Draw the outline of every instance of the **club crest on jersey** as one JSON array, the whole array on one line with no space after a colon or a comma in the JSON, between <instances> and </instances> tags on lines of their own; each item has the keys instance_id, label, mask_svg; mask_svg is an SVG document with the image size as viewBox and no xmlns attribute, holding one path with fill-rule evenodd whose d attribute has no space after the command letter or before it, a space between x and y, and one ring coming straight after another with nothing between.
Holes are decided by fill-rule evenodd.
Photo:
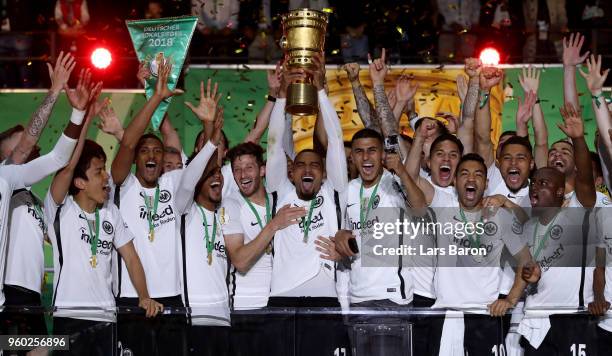
<instances>
[{"instance_id":1,"label":"club crest on jersey","mask_svg":"<svg viewBox=\"0 0 612 356\"><path fill-rule=\"evenodd\" d=\"M601 199L601 203L604 205L610 205L612 204L612 200L608 197L606 196Z\"/></svg>"},{"instance_id":2,"label":"club crest on jersey","mask_svg":"<svg viewBox=\"0 0 612 356\"><path fill-rule=\"evenodd\" d=\"M518 221L519 220L513 219L512 228L512 232L518 235L522 234L523 232L523 224Z\"/></svg>"},{"instance_id":3,"label":"club crest on jersey","mask_svg":"<svg viewBox=\"0 0 612 356\"><path fill-rule=\"evenodd\" d=\"M563 233L563 228L559 225L554 225L551 230L550 232L550 236L553 240L557 240L560 239L560 238Z\"/></svg>"},{"instance_id":4,"label":"club crest on jersey","mask_svg":"<svg viewBox=\"0 0 612 356\"><path fill-rule=\"evenodd\" d=\"M323 205L324 201L324 200L323 196L317 196L315 199L314 208L318 208Z\"/></svg>"},{"instance_id":5,"label":"club crest on jersey","mask_svg":"<svg viewBox=\"0 0 612 356\"><path fill-rule=\"evenodd\" d=\"M372 202L372 210L378 209L377 208L380 202L380 195L377 194L374 198Z\"/></svg>"},{"instance_id":6,"label":"club crest on jersey","mask_svg":"<svg viewBox=\"0 0 612 356\"><path fill-rule=\"evenodd\" d=\"M492 221L488 221L490 222L485 223L484 227L484 231L486 235L491 236L497 233L498 229L498 227L496 223Z\"/></svg>"},{"instance_id":7,"label":"club crest on jersey","mask_svg":"<svg viewBox=\"0 0 612 356\"><path fill-rule=\"evenodd\" d=\"M102 227L104 232L109 235L112 235L114 231L114 229L113 225L109 222L105 220L104 222L103 220Z\"/></svg>"},{"instance_id":8,"label":"club crest on jersey","mask_svg":"<svg viewBox=\"0 0 612 356\"><path fill-rule=\"evenodd\" d=\"M167 190L166 191L165 189L160 191L159 200L162 203L166 203L170 201L172 196L171 197L171 193Z\"/></svg>"}]
</instances>

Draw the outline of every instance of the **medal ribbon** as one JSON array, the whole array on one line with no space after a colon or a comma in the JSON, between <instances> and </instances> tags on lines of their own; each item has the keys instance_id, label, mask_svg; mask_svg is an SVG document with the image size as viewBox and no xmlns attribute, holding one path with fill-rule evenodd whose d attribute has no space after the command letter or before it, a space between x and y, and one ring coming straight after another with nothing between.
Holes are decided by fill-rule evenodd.
<instances>
[{"instance_id":1,"label":"medal ribbon","mask_svg":"<svg viewBox=\"0 0 612 356\"><path fill-rule=\"evenodd\" d=\"M304 232L303 243L307 243L308 240L309 228L311 224L312 212L313 214L314 206L316 201L316 197L310 201L310 204L307 219L304 223Z\"/></svg>"},{"instance_id":2,"label":"medal ribbon","mask_svg":"<svg viewBox=\"0 0 612 356\"><path fill-rule=\"evenodd\" d=\"M244 199L255 216L260 227L263 231L264 226L262 222L261 218L258 213L253 204L248 198L243 195ZM267 193L265 196L266 216L266 223L270 221L271 219L271 212L269 200Z\"/></svg>"},{"instance_id":3,"label":"medal ribbon","mask_svg":"<svg viewBox=\"0 0 612 356\"><path fill-rule=\"evenodd\" d=\"M100 223L99 210L97 207L95 210L95 234L93 233L92 228L90 222L84 212L83 213L84 216L87 223L88 228L90 237L91 256L94 257L97 255L97 246L99 238L99 231Z\"/></svg>"},{"instance_id":4,"label":"medal ribbon","mask_svg":"<svg viewBox=\"0 0 612 356\"><path fill-rule=\"evenodd\" d=\"M203 225L205 233L205 245L208 255L210 256L214 247L214 243L216 238L217 226L217 218L216 220L214 212L213 214L213 223L212 240L211 240L208 229L208 225L205 213L201 206L197 205L200 212L202 216L203 221Z\"/></svg>"},{"instance_id":5,"label":"medal ribbon","mask_svg":"<svg viewBox=\"0 0 612 356\"><path fill-rule=\"evenodd\" d=\"M550 233L558 215L558 213L549 224L549 225L542 239L538 245L535 251L533 257L536 262L539 256L539 255L544 247L544 245L547 239L550 235ZM539 223L536 223L533 236L533 246L537 245L536 244L537 232Z\"/></svg>"},{"instance_id":6,"label":"medal ribbon","mask_svg":"<svg viewBox=\"0 0 612 356\"><path fill-rule=\"evenodd\" d=\"M371 194L366 207L364 211L365 200L363 197L364 189L363 180L360 189L360 216L361 230L365 230L365 221L370 211L380 183L381 177L375 186Z\"/></svg>"},{"instance_id":7,"label":"medal ribbon","mask_svg":"<svg viewBox=\"0 0 612 356\"><path fill-rule=\"evenodd\" d=\"M160 191L159 185L156 186L156 187L153 207L151 207L149 202L148 199L150 197L143 193L143 197L147 211L147 218L149 226L149 232L155 231L154 230L153 219L153 215L157 213Z\"/></svg>"}]
</instances>

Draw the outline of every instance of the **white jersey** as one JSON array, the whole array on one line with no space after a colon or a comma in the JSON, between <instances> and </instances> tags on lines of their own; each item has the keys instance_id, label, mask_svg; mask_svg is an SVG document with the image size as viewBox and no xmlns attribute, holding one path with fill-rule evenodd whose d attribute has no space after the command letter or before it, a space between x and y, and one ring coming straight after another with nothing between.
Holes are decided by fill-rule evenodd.
<instances>
[{"instance_id":1,"label":"white jersey","mask_svg":"<svg viewBox=\"0 0 612 356\"><path fill-rule=\"evenodd\" d=\"M6 262L5 258L6 254L9 229L8 223L9 217L10 198L14 190L27 186L31 186L44 178L48 175L60 169L66 165L70 158L77 141L62 134L57 143L51 152L25 164L19 165L4 165L0 166L0 281L4 281ZM0 305L4 305L5 299L4 294L1 290L4 285L0 283Z\"/></svg>"},{"instance_id":2,"label":"white jersey","mask_svg":"<svg viewBox=\"0 0 612 356\"><path fill-rule=\"evenodd\" d=\"M436 269L435 284L437 299L434 308L475 308L485 312L488 304L498 299L500 281L502 276L502 271L500 266L503 247L507 248L511 255L515 255L525 247L511 213L500 208L494 216L483 220L480 212L464 212L465 219L459 209L443 209L438 216L438 222L454 224L456 230L451 234L443 232L438 234L437 247L445 249L446 256L438 256L438 265ZM449 255L451 248L486 248L486 255L479 254L471 255ZM480 225L481 234L475 233L471 236L467 234L467 227L461 235L457 226L466 226L466 222L471 222Z\"/></svg>"},{"instance_id":3,"label":"white jersey","mask_svg":"<svg viewBox=\"0 0 612 356\"><path fill-rule=\"evenodd\" d=\"M606 254L605 279L605 283L604 296L606 301L612 301L612 224L606 223L605 221L606 217L609 217L612 212L612 207L608 206L609 207L597 209L597 227L598 229L596 234L599 238L599 242L598 247L604 249ZM602 317L599 326L603 329L612 332L612 310L609 309L604 317Z\"/></svg>"},{"instance_id":4,"label":"white jersey","mask_svg":"<svg viewBox=\"0 0 612 356\"><path fill-rule=\"evenodd\" d=\"M50 192L46 195L44 207L45 216L51 227L48 233L53 246L54 258L54 278L53 305L59 309L54 316L101 321L115 321L115 300L112 288L112 250L120 248L132 240L133 236L125 225L116 206L108 202L99 210L99 233L96 258L97 263L94 269L91 264L91 236L90 227L95 234L95 214L84 212L71 196L66 197L60 208L54 201ZM56 234L54 226L56 218L59 224L59 234ZM74 310L62 310L66 308L77 308Z\"/></svg>"},{"instance_id":5,"label":"white jersey","mask_svg":"<svg viewBox=\"0 0 612 356\"><path fill-rule=\"evenodd\" d=\"M241 273L232 266L229 279L231 304L234 310L244 310L262 308L267 305L270 293L272 273L272 254L265 251L246 273ZM261 231L257 218L245 200L240 194L223 200L224 218L223 231L224 235L242 234L244 244L253 241ZM252 203L264 226L267 224L266 207ZM270 210L273 204L271 195L268 195Z\"/></svg>"},{"instance_id":6,"label":"white jersey","mask_svg":"<svg viewBox=\"0 0 612 356\"><path fill-rule=\"evenodd\" d=\"M278 193L279 199L277 207L281 207L287 205L304 207L307 212L307 216L301 219L300 223L291 225L282 230L276 232L274 240L274 251L271 286L271 296L297 296L296 294L307 297L337 297L335 282L335 267L333 262L322 259L316 248L315 242L318 236L328 237L334 236L338 230L337 208L334 202L334 191L329 182L325 180L315 198L311 201L305 201L298 198L295 188L287 179ZM306 242L305 239L305 223L308 219L308 211L311 205L313 206ZM314 282L315 288L301 288L308 282Z\"/></svg>"},{"instance_id":7,"label":"white jersey","mask_svg":"<svg viewBox=\"0 0 612 356\"><path fill-rule=\"evenodd\" d=\"M570 309L565 311L561 310L555 314L571 312L572 308L579 308L579 293L581 286L581 258L583 251L582 241L584 226L584 209L561 209L557 216L546 225L542 225L536 216L529 220L524 226L523 238L529 246L532 255L541 268L541 277L537 285L537 291L533 291L527 296L525 304L526 312L530 309L547 308L553 307ZM587 262L584 275L584 291L582 296L586 306L592 299L592 283L593 267ZM587 249L587 261L593 261L595 249Z\"/></svg>"},{"instance_id":8,"label":"white jersey","mask_svg":"<svg viewBox=\"0 0 612 356\"><path fill-rule=\"evenodd\" d=\"M232 169L231 164L227 163L220 169L224 179L224 183L222 189L222 194L223 198L240 196L239 188L234 178Z\"/></svg>"},{"instance_id":9,"label":"white jersey","mask_svg":"<svg viewBox=\"0 0 612 356\"><path fill-rule=\"evenodd\" d=\"M42 203L30 190L22 189L12 195L10 209L10 227L5 279L4 284L22 287L40 294L44 276L44 235L46 228L42 207Z\"/></svg>"},{"instance_id":10,"label":"white jersey","mask_svg":"<svg viewBox=\"0 0 612 356\"><path fill-rule=\"evenodd\" d=\"M185 217L184 236L181 232L181 223L177 224L181 238L183 257L183 297L186 307L191 307L191 320L194 325L207 325L230 326L230 315L227 284L226 279L228 271L228 259L226 253L222 231L223 218L216 214L201 207L193 201ZM208 229L209 239L213 240L213 231L215 232L214 241L210 262L207 248L204 229ZM202 213L206 215L206 228L203 220Z\"/></svg>"},{"instance_id":11,"label":"white jersey","mask_svg":"<svg viewBox=\"0 0 612 356\"><path fill-rule=\"evenodd\" d=\"M406 203L401 195L401 184L398 178L385 170L379 182L376 195L372 197L375 186L363 189L363 197L360 197L362 182L361 178L357 178L349 182L347 197L346 228L352 231L356 238L360 253L356 256L352 263L350 273L349 299L351 303L357 303L374 300L388 299L398 304L409 304L413 298L414 289L413 274L410 267L411 263L403 260L410 256L385 257L394 260L393 267L386 267L364 266L365 257L371 253L369 244L378 241L369 235L367 240L362 240L361 231L365 229L371 230L374 224L387 222L394 223L400 219L400 212L406 213ZM394 239L390 242L386 240L385 245L396 247L403 244L409 244L409 241L403 241L404 237L393 234L384 236L385 240ZM368 210L365 206L361 206L361 198L367 198L368 203L371 207L363 223L361 219L361 209ZM365 227L361 225L365 222Z\"/></svg>"},{"instance_id":12,"label":"white jersey","mask_svg":"<svg viewBox=\"0 0 612 356\"><path fill-rule=\"evenodd\" d=\"M529 197L529 180L526 186L522 187L518 192L513 192L508 188L498 167L494 163L488 168L487 175L488 183L485 191L484 196L502 195L521 207L526 208L532 207Z\"/></svg>"},{"instance_id":13,"label":"white jersey","mask_svg":"<svg viewBox=\"0 0 612 356\"><path fill-rule=\"evenodd\" d=\"M576 196L576 192L574 191L565 194L564 203L563 207L574 208L582 208L583 206ZM609 207L612 203L612 202L608 196L600 192L596 191L596 198L594 207L596 208Z\"/></svg>"},{"instance_id":14,"label":"white jersey","mask_svg":"<svg viewBox=\"0 0 612 356\"><path fill-rule=\"evenodd\" d=\"M159 200L157 211L151 216L154 226L154 237L152 242L149 238L149 227L145 197L155 197L156 188L144 188L134 174L130 173L120 187L120 209L122 217L135 237L134 244L143 266L151 298L158 298L176 296L181 293L179 269L179 242L175 234L177 214L177 209L174 203L176 191L183 170L174 170L163 175L158 179L159 193ZM138 296L134 287L131 282L125 265L118 259L120 269L118 277L118 297L138 298Z\"/></svg>"}]
</instances>

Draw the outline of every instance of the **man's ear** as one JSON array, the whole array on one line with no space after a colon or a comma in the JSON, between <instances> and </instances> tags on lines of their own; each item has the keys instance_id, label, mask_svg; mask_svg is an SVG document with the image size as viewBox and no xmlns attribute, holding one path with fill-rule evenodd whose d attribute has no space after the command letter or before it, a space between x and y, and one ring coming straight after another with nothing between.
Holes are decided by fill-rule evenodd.
<instances>
[{"instance_id":1,"label":"man's ear","mask_svg":"<svg viewBox=\"0 0 612 356\"><path fill-rule=\"evenodd\" d=\"M565 188L564 186L557 188L556 196L559 197L564 197L565 195Z\"/></svg>"},{"instance_id":2,"label":"man's ear","mask_svg":"<svg viewBox=\"0 0 612 356\"><path fill-rule=\"evenodd\" d=\"M265 165L261 165L260 167L260 171L259 174L261 178L265 177L266 170L266 166Z\"/></svg>"},{"instance_id":3,"label":"man's ear","mask_svg":"<svg viewBox=\"0 0 612 356\"><path fill-rule=\"evenodd\" d=\"M81 178L74 178L73 183L74 181L74 185L79 189L82 190L86 188L87 182L85 179Z\"/></svg>"},{"instance_id":4,"label":"man's ear","mask_svg":"<svg viewBox=\"0 0 612 356\"><path fill-rule=\"evenodd\" d=\"M530 162L530 171L534 171L533 170L535 167L535 160L532 158Z\"/></svg>"}]
</instances>

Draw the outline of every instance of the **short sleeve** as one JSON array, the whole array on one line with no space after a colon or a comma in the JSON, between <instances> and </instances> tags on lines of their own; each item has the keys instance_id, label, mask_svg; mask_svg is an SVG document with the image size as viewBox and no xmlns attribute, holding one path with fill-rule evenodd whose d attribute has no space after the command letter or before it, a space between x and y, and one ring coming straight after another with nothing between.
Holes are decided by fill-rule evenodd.
<instances>
[{"instance_id":1,"label":"short sleeve","mask_svg":"<svg viewBox=\"0 0 612 356\"><path fill-rule=\"evenodd\" d=\"M118 210L113 204L108 204L110 210L111 208L115 229L113 240L113 244L117 250L134 239L134 237L123 220Z\"/></svg>"},{"instance_id":2,"label":"short sleeve","mask_svg":"<svg viewBox=\"0 0 612 356\"><path fill-rule=\"evenodd\" d=\"M487 185L487 189L485 193L485 196L492 192L501 184L505 184L504 180L498 167L493 163L488 169L487 172L487 177L488 181Z\"/></svg>"},{"instance_id":3,"label":"short sleeve","mask_svg":"<svg viewBox=\"0 0 612 356\"><path fill-rule=\"evenodd\" d=\"M434 184L431 185L434 189L434 194L432 200L430 204L431 207L453 207L458 206L457 198L451 194L444 190Z\"/></svg>"},{"instance_id":4,"label":"short sleeve","mask_svg":"<svg viewBox=\"0 0 612 356\"><path fill-rule=\"evenodd\" d=\"M240 220L240 204L234 199L229 198L224 201L222 207L224 216L221 216L220 219L222 223L222 230L224 235L245 234Z\"/></svg>"}]
</instances>

